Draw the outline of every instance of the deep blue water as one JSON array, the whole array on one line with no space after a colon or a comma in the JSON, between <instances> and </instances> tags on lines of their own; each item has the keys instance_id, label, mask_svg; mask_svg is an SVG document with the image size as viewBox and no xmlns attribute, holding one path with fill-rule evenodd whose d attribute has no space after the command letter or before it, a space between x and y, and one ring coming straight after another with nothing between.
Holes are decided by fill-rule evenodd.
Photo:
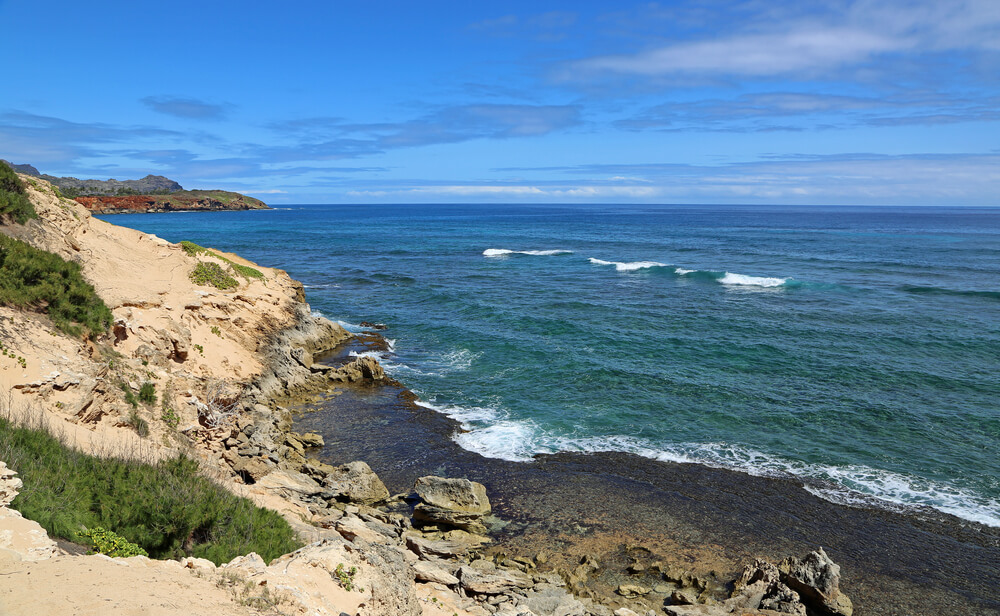
<instances>
[{"instance_id":1,"label":"deep blue water","mask_svg":"<svg viewBox=\"0 0 1000 616\"><path fill-rule=\"evenodd\" d=\"M585 206L413 205L409 206L296 206L276 211L123 215L104 218L176 241L184 239L240 254L263 265L282 268L306 284L308 302L325 316L351 324L366 320L386 323L395 349L382 363L427 404L464 422L469 431L455 437L462 446L492 456L526 461L537 452L615 449L666 460L699 462L759 473L791 473L814 481L809 489L839 503L875 495L890 502L920 504L1000 527L1000 209L589 205Z\"/></svg>"}]
</instances>

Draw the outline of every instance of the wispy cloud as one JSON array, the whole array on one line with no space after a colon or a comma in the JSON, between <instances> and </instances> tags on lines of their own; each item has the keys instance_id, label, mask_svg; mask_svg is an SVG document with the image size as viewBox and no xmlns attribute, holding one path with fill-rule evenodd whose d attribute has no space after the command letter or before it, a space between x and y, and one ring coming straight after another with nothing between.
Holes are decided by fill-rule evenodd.
<instances>
[{"instance_id":1,"label":"wispy cloud","mask_svg":"<svg viewBox=\"0 0 1000 616\"><path fill-rule=\"evenodd\" d=\"M1000 98L987 96L979 98L946 97L933 93L910 93L885 97L840 95L832 93L771 92L746 94L730 99L708 99L690 102L673 102L652 106L630 117L617 121L615 126L628 130L759 132L785 130L827 129L866 126L926 125L965 122L990 122L1000 120Z\"/></svg>"},{"instance_id":2,"label":"wispy cloud","mask_svg":"<svg viewBox=\"0 0 1000 616\"><path fill-rule=\"evenodd\" d=\"M445 107L424 116L400 122L372 123L348 123L339 118L322 117L299 119L272 123L269 127L277 133L300 141L295 145L267 148L260 152L276 160L328 160L376 154L392 149L461 142L476 139L504 139L540 136L577 126L582 123L581 109L574 105L474 104Z\"/></svg>"},{"instance_id":3,"label":"wispy cloud","mask_svg":"<svg viewBox=\"0 0 1000 616\"><path fill-rule=\"evenodd\" d=\"M1000 205L995 188L1000 184L1000 154L920 154L893 156L871 153L849 153L834 155L777 155L764 160L717 165L694 165L647 163L633 164L601 164L540 168L535 171L548 176L563 174L584 177L577 184L587 184L597 180L590 179L620 176L641 178L654 200L677 203L691 202L752 203L941 205L965 204ZM533 171L529 168L516 168L525 176Z\"/></svg>"},{"instance_id":4,"label":"wispy cloud","mask_svg":"<svg viewBox=\"0 0 1000 616\"><path fill-rule=\"evenodd\" d=\"M186 119L205 120L220 120L225 118L232 106L228 104L214 104L192 98L165 96L151 96L140 99L141 103L158 113Z\"/></svg>"}]
</instances>

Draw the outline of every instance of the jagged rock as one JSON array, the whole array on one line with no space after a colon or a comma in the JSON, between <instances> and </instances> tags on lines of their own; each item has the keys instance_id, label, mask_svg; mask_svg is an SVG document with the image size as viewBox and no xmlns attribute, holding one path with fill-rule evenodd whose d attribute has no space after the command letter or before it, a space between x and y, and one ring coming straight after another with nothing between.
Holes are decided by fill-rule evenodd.
<instances>
[{"instance_id":1,"label":"jagged rock","mask_svg":"<svg viewBox=\"0 0 1000 616\"><path fill-rule=\"evenodd\" d=\"M323 487L306 475L292 470L274 470L263 477L256 483L261 487L282 493L288 496L312 496L322 493Z\"/></svg>"},{"instance_id":2,"label":"jagged rock","mask_svg":"<svg viewBox=\"0 0 1000 616\"><path fill-rule=\"evenodd\" d=\"M368 504L376 503L386 500L389 496L389 492L383 483L367 464L358 460L335 468L326 477L322 482L329 498L355 503Z\"/></svg>"},{"instance_id":3,"label":"jagged rock","mask_svg":"<svg viewBox=\"0 0 1000 616\"><path fill-rule=\"evenodd\" d=\"M366 356L357 358L352 362L340 367L335 370L326 371L327 378L333 381L354 383L363 382L379 382L386 378L383 368L374 357Z\"/></svg>"},{"instance_id":4,"label":"jagged rock","mask_svg":"<svg viewBox=\"0 0 1000 616\"><path fill-rule=\"evenodd\" d=\"M811 608L821 612L841 616L853 616L853 605L850 599L839 590L840 574L840 567L830 559L823 549L819 548L800 560L794 557L790 557L782 561L778 567L783 582L802 597L803 602Z\"/></svg>"},{"instance_id":5,"label":"jagged rock","mask_svg":"<svg viewBox=\"0 0 1000 616\"><path fill-rule=\"evenodd\" d=\"M273 464L266 458L259 457L253 450L260 451L256 448L250 449L242 449L234 453L234 450L228 450L223 453L223 458L228 462L235 472L241 476L246 483L255 483L270 473L274 468Z\"/></svg>"},{"instance_id":6,"label":"jagged rock","mask_svg":"<svg viewBox=\"0 0 1000 616\"><path fill-rule=\"evenodd\" d=\"M10 504L18 494L21 487L23 487L23 483L20 479L16 477L17 473L7 467L5 462L0 461L0 507L4 507Z\"/></svg>"},{"instance_id":7,"label":"jagged rock","mask_svg":"<svg viewBox=\"0 0 1000 616\"><path fill-rule=\"evenodd\" d=\"M424 560L420 560L412 565L415 572L416 579L422 581L439 583L449 586L453 586L459 583L459 579L449 572L438 562Z\"/></svg>"},{"instance_id":8,"label":"jagged rock","mask_svg":"<svg viewBox=\"0 0 1000 616\"><path fill-rule=\"evenodd\" d=\"M431 476L418 478L415 484L415 491L422 501L414 508L414 518L426 522L444 524L475 533L484 534L487 530L480 520L491 513L491 507L484 485L464 479L449 479Z\"/></svg>"},{"instance_id":9,"label":"jagged rock","mask_svg":"<svg viewBox=\"0 0 1000 616\"><path fill-rule=\"evenodd\" d=\"M458 576L461 582L461 586L468 592L476 594L498 595L519 588L530 588L534 585L531 577L521 572L485 567L481 568L474 566L461 566ZM476 560L474 564L481 562Z\"/></svg>"}]
</instances>

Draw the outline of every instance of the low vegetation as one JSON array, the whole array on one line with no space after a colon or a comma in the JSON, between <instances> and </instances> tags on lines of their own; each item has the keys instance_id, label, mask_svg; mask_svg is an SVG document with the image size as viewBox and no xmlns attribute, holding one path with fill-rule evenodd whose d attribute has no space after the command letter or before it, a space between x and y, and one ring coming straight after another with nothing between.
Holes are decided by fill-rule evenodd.
<instances>
[{"instance_id":1,"label":"low vegetation","mask_svg":"<svg viewBox=\"0 0 1000 616\"><path fill-rule=\"evenodd\" d=\"M277 513L257 507L249 500L235 496L200 474L197 462L182 456L153 464L89 456L66 446L43 429L14 426L8 419L0 418L0 458L19 474L25 486L11 505L25 516L38 522L53 536L92 545L97 549L116 543L104 528L155 558L203 557L219 564L253 550L268 560L300 547L290 526Z\"/></svg>"},{"instance_id":2,"label":"low vegetation","mask_svg":"<svg viewBox=\"0 0 1000 616\"><path fill-rule=\"evenodd\" d=\"M93 337L108 330L112 321L112 313L90 285L82 277L79 264L65 261L58 255L34 248L28 244L0 234L0 304L41 311L48 314L57 328L68 334L76 336L84 334Z\"/></svg>"},{"instance_id":3,"label":"low vegetation","mask_svg":"<svg viewBox=\"0 0 1000 616\"><path fill-rule=\"evenodd\" d=\"M24 224L30 219L39 218L27 196L23 185L14 171L5 163L0 160L0 218L9 217L19 224Z\"/></svg>"},{"instance_id":4,"label":"low vegetation","mask_svg":"<svg viewBox=\"0 0 1000 616\"><path fill-rule=\"evenodd\" d=\"M264 276L262 272L254 268L236 263L213 251L188 241L182 241L180 244L184 251L190 256L196 256L200 254L205 254L219 260L228 265L235 274L239 275L248 280L253 279L263 280Z\"/></svg>"},{"instance_id":5,"label":"low vegetation","mask_svg":"<svg viewBox=\"0 0 1000 616\"><path fill-rule=\"evenodd\" d=\"M221 290L228 290L237 288L240 284L216 263L212 262L199 262L190 275L190 279L197 284L202 285L209 285Z\"/></svg>"}]
</instances>

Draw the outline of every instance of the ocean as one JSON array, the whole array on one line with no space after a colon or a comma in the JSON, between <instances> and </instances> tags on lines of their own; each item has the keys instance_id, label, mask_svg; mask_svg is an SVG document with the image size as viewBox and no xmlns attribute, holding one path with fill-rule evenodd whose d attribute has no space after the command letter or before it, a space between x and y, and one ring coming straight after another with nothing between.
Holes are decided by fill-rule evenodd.
<instances>
[{"instance_id":1,"label":"ocean","mask_svg":"<svg viewBox=\"0 0 1000 616\"><path fill-rule=\"evenodd\" d=\"M967 208L596 205L306 205L279 207L272 211L116 215L101 218L175 241L186 240L238 254L263 265L284 269L304 283L311 308L357 332L362 321L386 324L390 350L379 354L386 371L419 395L420 404L457 419L464 428L453 436L461 447L491 457L528 462L534 454L567 451L621 451L664 461L687 462L769 476L795 476L815 495L837 503L917 511L923 506L994 527L1000 522L1000 208Z\"/></svg>"}]
</instances>

